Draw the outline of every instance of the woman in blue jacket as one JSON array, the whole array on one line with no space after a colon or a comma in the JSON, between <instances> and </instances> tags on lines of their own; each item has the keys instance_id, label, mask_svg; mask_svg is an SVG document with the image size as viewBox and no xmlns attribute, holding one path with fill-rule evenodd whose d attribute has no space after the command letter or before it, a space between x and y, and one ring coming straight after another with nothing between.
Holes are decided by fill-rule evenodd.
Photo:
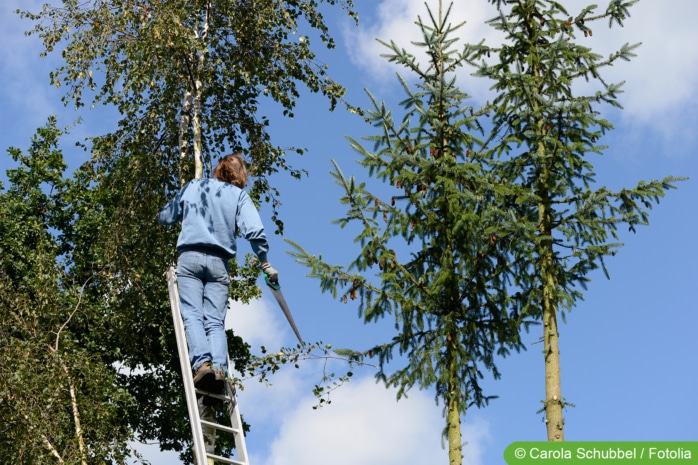
<instances>
[{"instance_id":1,"label":"woman in blue jacket","mask_svg":"<svg viewBox=\"0 0 698 465\"><path fill-rule=\"evenodd\" d=\"M240 154L231 154L222 158L214 170L210 179L194 179L182 188L174 198L168 202L160 212L158 218L160 223L167 225L182 221L182 227L176 247L179 254L176 272L179 290L181 315L184 323L196 388L212 392L221 392L228 368L227 363L228 349L224 325L229 289L228 261L236 255L236 234L248 240L264 271L272 282L278 282L278 274L267 261L268 243L259 214L250 197L243 189L247 184L247 173L243 158Z\"/></svg>"}]
</instances>

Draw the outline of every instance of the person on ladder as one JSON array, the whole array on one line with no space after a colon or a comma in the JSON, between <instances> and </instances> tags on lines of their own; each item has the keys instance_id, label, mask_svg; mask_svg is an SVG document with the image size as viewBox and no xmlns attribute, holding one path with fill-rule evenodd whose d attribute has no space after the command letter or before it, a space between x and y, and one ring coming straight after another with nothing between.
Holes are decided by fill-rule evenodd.
<instances>
[{"instance_id":1,"label":"person on ladder","mask_svg":"<svg viewBox=\"0 0 698 465\"><path fill-rule=\"evenodd\" d=\"M179 291L181 313L185 329L191 364L194 374L194 383L198 390L220 394L223 389L228 368L228 348L224 325L227 308L230 278L228 261L236 256L236 234L240 235L250 242L253 251L270 281L278 283L278 272L267 262L268 242L260 216L249 195L243 190L247 184L247 172L242 155L235 153L222 158L209 179L194 179L187 184L163 207L158 216L159 222L165 225L172 225L182 220L182 227L177 243L178 258L176 272Z\"/></svg>"}]
</instances>

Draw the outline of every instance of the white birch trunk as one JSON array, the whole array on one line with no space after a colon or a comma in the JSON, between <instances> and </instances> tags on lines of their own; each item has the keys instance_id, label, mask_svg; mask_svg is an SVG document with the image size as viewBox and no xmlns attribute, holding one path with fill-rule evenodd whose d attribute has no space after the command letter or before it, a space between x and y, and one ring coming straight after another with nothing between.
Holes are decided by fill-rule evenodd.
<instances>
[{"instance_id":1,"label":"white birch trunk","mask_svg":"<svg viewBox=\"0 0 698 465\"><path fill-rule=\"evenodd\" d=\"M183 186L188 181L183 177L182 167L186 162L189 142L187 136L187 132L189 127L190 119L189 113L192 106L192 96L190 92L186 90L183 98L178 131L179 154L180 160L180 186Z\"/></svg>"}]
</instances>

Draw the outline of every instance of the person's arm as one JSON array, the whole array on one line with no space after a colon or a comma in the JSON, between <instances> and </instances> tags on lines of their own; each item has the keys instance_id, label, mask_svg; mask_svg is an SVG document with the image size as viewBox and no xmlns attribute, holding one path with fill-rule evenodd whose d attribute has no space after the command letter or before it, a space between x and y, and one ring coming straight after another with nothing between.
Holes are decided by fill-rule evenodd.
<instances>
[{"instance_id":1,"label":"person's arm","mask_svg":"<svg viewBox=\"0 0 698 465\"><path fill-rule=\"evenodd\" d=\"M278 273L269 263L267 259L267 254L269 246L263 224L257 210L248 194L243 191L238 201L237 220L238 229L241 235L250 242L253 251L260 262L262 270L268 277L271 282L278 282Z\"/></svg>"},{"instance_id":2,"label":"person's arm","mask_svg":"<svg viewBox=\"0 0 698 465\"><path fill-rule=\"evenodd\" d=\"M183 188L162 208L157 217L159 222L164 225L171 225L182 220L183 216L182 196L185 190L188 186L188 184Z\"/></svg>"},{"instance_id":3,"label":"person's arm","mask_svg":"<svg viewBox=\"0 0 698 465\"><path fill-rule=\"evenodd\" d=\"M242 191L238 200L237 216L236 223L238 230L242 237L249 241L253 251L261 263L267 262L267 254L269 247L263 224L256 208L248 194L244 191Z\"/></svg>"}]
</instances>

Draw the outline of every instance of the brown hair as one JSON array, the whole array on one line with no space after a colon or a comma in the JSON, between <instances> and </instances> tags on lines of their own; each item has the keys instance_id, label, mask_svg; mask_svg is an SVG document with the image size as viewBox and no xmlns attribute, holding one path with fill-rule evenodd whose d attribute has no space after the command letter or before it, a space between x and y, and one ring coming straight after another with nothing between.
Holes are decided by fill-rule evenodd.
<instances>
[{"instance_id":1,"label":"brown hair","mask_svg":"<svg viewBox=\"0 0 698 465\"><path fill-rule=\"evenodd\" d=\"M248 177L246 168L243 157L240 153L234 153L223 157L213 171L212 176L220 181L230 183L242 189L247 186L247 179Z\"/></svg>"}]
</instances>

